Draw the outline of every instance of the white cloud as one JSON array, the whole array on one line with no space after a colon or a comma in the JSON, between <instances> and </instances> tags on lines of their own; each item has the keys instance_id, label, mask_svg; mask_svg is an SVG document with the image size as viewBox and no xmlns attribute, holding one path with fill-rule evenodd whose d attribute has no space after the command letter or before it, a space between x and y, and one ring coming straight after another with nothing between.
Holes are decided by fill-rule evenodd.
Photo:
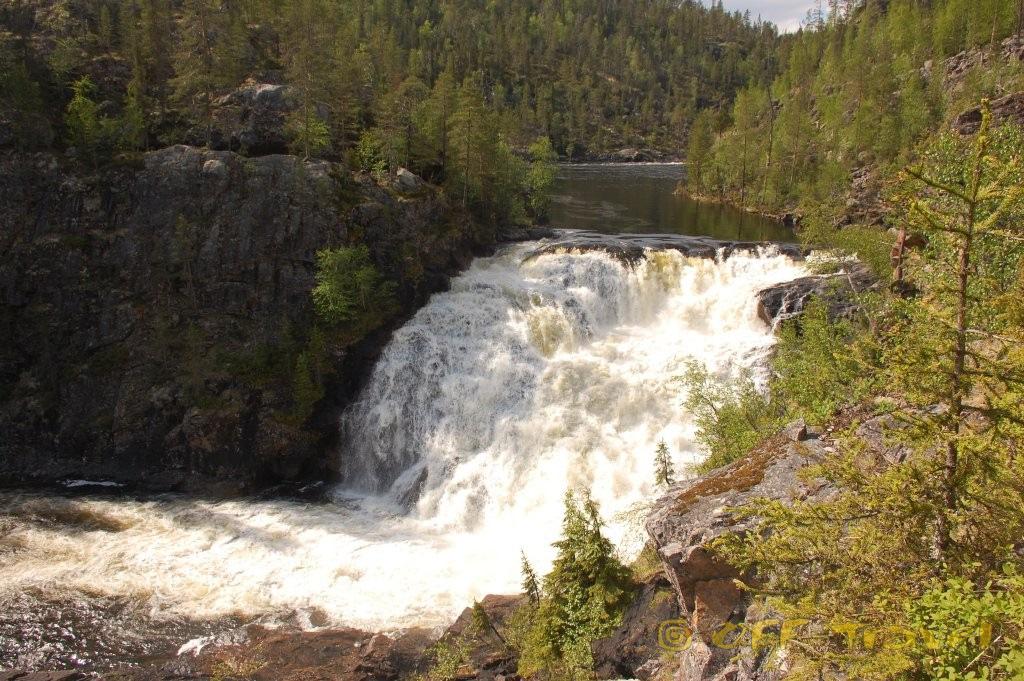
<instances>
[{"instance_id":1,"label":"white cloud","mask_svg":"<svg viewBox=\"0 0 1024 681\"><path fill-rule=\"evenodd\" d=\"M723 0L723 5L727 11L744 11L749 10L751 17L755 20L759 15L762 19L776 24L781 31L788 32L797 30L807 14L808 10L816 6L815 0ZM712 0L707 0L708 4ZM821 3L827 7L826 3Z\"/></svg>"}]
</instances>

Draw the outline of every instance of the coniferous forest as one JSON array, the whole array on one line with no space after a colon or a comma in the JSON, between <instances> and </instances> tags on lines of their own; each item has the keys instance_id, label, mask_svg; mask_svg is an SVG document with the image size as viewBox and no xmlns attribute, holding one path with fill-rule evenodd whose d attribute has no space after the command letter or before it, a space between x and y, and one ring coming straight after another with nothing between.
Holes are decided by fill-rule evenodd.
<instances>
[{"instance_id":1,"label":"coniferous forest","mask_svg":"<svg viewBox=\"0 0 1024 681\"><path fill-rule=\"evenodd\" d=\"M230 143L215 134L218 101L248 81L287 85L290 114L286 147L305 156L345 158L363 168L406 166L430 178L494 173L495 145L524 150L539 137L548 137L557 154L575 158L627 147L651 148L674 154L681 149L694 116L701 110L728 108L738 87L770 84L778 71L775 27L695 2L388 2L165 0L41 3L16 1L1 8L4 108L12 112L17 144L26 150L71 145L86 159L123 151L153 148L181 141L221 148Z\"/></svg>"}]
</instances>

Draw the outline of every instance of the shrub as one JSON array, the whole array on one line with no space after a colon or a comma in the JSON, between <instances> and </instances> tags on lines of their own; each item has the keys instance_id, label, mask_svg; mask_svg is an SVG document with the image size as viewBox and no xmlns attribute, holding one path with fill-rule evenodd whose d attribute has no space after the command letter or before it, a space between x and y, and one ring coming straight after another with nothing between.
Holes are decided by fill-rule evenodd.
<instances>
[{"instance_id":1,"label":"shrub","mask_svg":"<svg viewBox=\"0 0 1024 681\"><path fill-rule=\"evenodd\" d=\"M782 425L781 414L771 403L767 394L758 389L749 371L744 371L734 378L724 379L711 375L704 366L695 361L690 361L682 378L687 390L684 406L693 418L697 428L696 441L709 456L696 467L697 472L703 473L735 461L777 430Z\"/></svg>"},{"instance_id":2,"label":"shrub","mask_svg":"<svg viewBox=\"0 0 1024 681\"><path fill-rule=\"evenodd\" d=\"M312 292L315 310L322 320L329 326L375 326L396 310L397 304L394 298L395 284L385 279L370 260L369 251L365 244L354 247L342 247L334 249L323 249L317 253L316 285Z\"/></svg>"}]
</instances>

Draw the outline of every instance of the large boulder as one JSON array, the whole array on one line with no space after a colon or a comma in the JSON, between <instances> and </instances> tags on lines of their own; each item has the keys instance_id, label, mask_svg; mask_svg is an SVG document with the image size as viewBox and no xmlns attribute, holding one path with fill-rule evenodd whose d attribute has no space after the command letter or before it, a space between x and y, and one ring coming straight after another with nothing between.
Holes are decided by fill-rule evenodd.
<instances>
[{"instance_id":1,"label":"large boulder","mask_svg":"<svg viewBox=\"0 0 1024 681\"><path fill-rule=\"evenodd\" d=\"M774 327L781 322L799 315L811 299L817 297L826 301L830 320L854 317L859 309L855 299L855 295L876 286L878 279L863 265L857 265L838 274L808 276L770 286L757 292L759 318L767 324Z\"/></svg>"},{"instance_id":2,"label":"large boulder","mask_svg":"<svg viewBox=\"0 0 1024 681\"><path fill-rule=\"evenodd\" d=\"M201 146L207 144L215 150L231 150L247 156L260 156L274 154L284 154L289 151L288 116L298 108L300 92L289 86L271 83L261 83L249 80L240 87L212 101L212 121L211 125L195 120L185 134L184 140L190 144ZM317 105L315 114L321 121L328 122L329 115L326 106Z\"/></svg>"},{"instance_id":3,"label":"large boulder","mask_svg":"<svg viewBox=\"0 0 1024 681\"><path fill-rule=\"evenodd\" d=\"M823 481L805 481L797 474L810 464L820 461L827 451L827 445L815 435L799 442L781 434L768 440L742 459L697 478L673 486L656 503L646 522L646 528L662 561L668 580L672 584L686 631L692 635L688 647L678 653L675 677L678 681L742 679L772 680L774 672L766 666L763 651L745 650L743 656L736 656L737 650L716 646L711 639L724 625L752 624L757 613L748 612L748 601L736 582L743 576L708 548L713 541L727 532L744 533L752 530L759 521L755 518L738 519L730 510L760 497L787 500L824 498L835 491Z\"/></svg>"},{"instance_id":4,"label":"large boulder","mask_svg":"<svg viewBox=\"0 0 1024 681\"><path fill-rule=\"evenodd\" d=\"M1024 127L1024 91L1019 91L989 102L993 123L997 125L1008 123ZM979 130L982 122L982 108L978 106L968 110L957 116L952 125L953 130L962 135L968 135L973 134Z\"/></svg>"}]
</instances>

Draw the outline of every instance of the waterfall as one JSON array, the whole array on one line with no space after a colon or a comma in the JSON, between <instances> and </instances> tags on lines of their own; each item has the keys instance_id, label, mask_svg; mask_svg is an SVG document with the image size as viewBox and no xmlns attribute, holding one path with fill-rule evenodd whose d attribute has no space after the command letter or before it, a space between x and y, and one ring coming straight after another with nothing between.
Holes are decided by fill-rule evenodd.
<instances>
[{"instance_id":1,"label":"waterfall","mask_svg":"<svg viewBox=\"0 0 1024 681\"><path fill-rule=\"evenodd\" d=\"M680 470L696 460L692 428L682 410L683 388L678 379L688 358L704 362L713 372L758 364L773 343L770 331L756 318L756 290L798 276L801 266L769 250L714 259L691 258L673 250L653 251L633 266L601 251L531 254L531 246L518 246L492 258L479 260L392 337L361 396L341 420L344 486L339 495L382 495L417 519L454 532L476 531L494 525L526 536L557 521L565 488L587 486L603 504L608 517L651 495L655 444L664 438Z\"/></svg>"},{"instance_id":2,"label":"waterfall","mask_svg":"<svg viewBox=\"0 0 1024 681\"><path fill-rule=\"evenodd\" d=\"M699 458L691 424L682 407L684 388L678 378L691 357L719 373L731 366L761 366L774 340L756 314L756 290L803 275L802 265L770 249L710 259L690 258L672 250L652 251L631 265L601 251L534 254L527 243L478 260L394 334L359 398L341 419L343 480L331 503L312 504L281 500L206 501L173 497L142 500L0 496L0 604L32 589L130 599L149 617L269 616L377 630L446 623L476 597L518 591L520 549L541 573L549 568L559 530L566 488L588 486L609 523L609 536L630 552L629 523L614 518L654 496L654 453L659 439L667 443L679 473ZM47 517L104 519L80 528L39 519ZM75 506L53 515L50 507L60 504Z\"/></svg>"}]
</instances>

